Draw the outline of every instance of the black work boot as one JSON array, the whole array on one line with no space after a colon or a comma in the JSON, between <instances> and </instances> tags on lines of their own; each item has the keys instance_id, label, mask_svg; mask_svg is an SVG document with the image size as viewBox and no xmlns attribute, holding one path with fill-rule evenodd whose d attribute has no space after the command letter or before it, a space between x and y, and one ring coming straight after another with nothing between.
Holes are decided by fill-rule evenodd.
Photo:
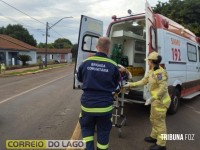
<instances>
[{"instance_id":1,"label":"black work boot","mask_svg":"<svg viewBox=\"0 0 200 150\"><path fill-rule=\"evenodd\" d=\"M166 146L161 146L156 144L152 146L150 146L150 150L166 150Z\"/></svg>"},{"instance_id":2,"label":"black work boot","mask_svg":"<svg viewBox=\"0 0 200 150\"><path fill-rule=\"evenodd\" d=\"M149 136L150 137L146 137L143 139L147 142L152 143L156 143L157 141L157 139L155 139Z\"/></svg>"}]
</instances>

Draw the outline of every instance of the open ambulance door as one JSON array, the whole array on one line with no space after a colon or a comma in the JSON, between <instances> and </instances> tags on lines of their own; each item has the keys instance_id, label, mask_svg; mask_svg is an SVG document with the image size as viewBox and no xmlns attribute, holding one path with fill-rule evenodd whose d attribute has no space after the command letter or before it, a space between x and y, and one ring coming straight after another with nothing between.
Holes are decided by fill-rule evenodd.
<instances>
[{"instance_id":1,"label":"open ambulance door","mask_svg":"<svg viewBox=\"0 0 200 150\"><path fill-rule=\"evenodd\" d=\"M157 40L156 35L157 37L156 26L155 17L152 9L148 2L149 1L146 1L145 8L145 12L146 28L146 57L153 51L157 51ZM147 90L149 89L146 85L144 88L144 99L148 99L150 96L150 92ZM145 74L147 74L149 70L148 61L146 61L146 70Z\"/></svg>"},{"instance_id":2,"label":"open ambulance door","mask_svg":"<svg viewBox=\"0 0 200 150\"><path fill-rule=\"evenodd\" d=\"M103 36L103 22L83 15L81 17L79 32L78 47L78 48L76 60L75 64L74 77L73 89L80 88L81 88L82 83L80 83L77 79L77 75L78 69L82 62L89 57L93 56L96 52L96 45L99 38L99 37Z\"/></svg>"}]
</instances>

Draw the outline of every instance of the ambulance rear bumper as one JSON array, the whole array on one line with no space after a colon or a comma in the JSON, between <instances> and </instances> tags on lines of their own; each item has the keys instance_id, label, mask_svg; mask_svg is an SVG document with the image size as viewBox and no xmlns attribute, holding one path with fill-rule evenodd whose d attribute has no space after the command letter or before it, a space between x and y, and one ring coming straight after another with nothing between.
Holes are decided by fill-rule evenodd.
<instances>
[{"instance_id":1,"label":"ambulance rear bumper","mask_svg":"<svg viewBox=\"0 0 200 150\"><path fill-rule=\"evenodd\" d=\"M145 99L144 101L143 95L143 91L140 91L132 90L127 93L125 93L124 98L124 102L131 103L136 103L143 104L147 101Z\"/></svg>"}]
</instances>

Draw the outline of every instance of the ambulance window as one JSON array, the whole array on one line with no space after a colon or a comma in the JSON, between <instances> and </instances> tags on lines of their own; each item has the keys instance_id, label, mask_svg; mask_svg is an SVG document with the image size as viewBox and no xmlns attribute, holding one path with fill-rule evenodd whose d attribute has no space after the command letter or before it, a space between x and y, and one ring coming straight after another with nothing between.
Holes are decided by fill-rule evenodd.
<instances>
[{"instance_id":1,"label":"ambulance window","mask_svg":"<svg viewBox=\"0 0 200 150\"><path fill-rule=\"evenodd\" d=\"M146 50L146 43L143 41L136 41L135 44L135 50L141 52L145 52Z\"/></svg>"},{"instance_id":2,"label":"ambulance window","mask_svg":"<svg viewBox=\"0 0 200 150\"><path fill-rule=\"evenodd\" d=\"M83 37L82 48L83 51L96 52L96 47L98 40L99 37L90 35L86 35Z\"/></svg>"},{"instance_id":3,"label":"ambulance window","mask_svg":"<svg viewBox=\"0 0 200 150\"><path fill-rule=\"evenodd\" d=\"M156 49L156 32L154 28L152 27L150 28L151 42L151 46L155 51Z\"/></svg>"},{"instance_id":4,"label":"ambulance window","mask_svg":"<svg viewBox=\"0 0 200 150\"><path fill-rule=\"evenodd\" d=\"M188 57L189 61L194 62L198 61L197 60L197 51L196 46L188 43L187 46Z\"/></svg>"}]
</instances>

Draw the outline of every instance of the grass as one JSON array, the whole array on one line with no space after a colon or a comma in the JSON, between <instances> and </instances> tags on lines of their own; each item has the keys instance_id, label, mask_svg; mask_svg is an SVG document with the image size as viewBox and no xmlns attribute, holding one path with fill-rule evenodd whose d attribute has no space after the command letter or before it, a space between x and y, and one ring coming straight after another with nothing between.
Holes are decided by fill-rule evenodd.
<instances>
[{"instance_id":1,"label":"grass","mask_svg":"<svg viewBox=\"0 0 200 150\"><path fill-rule=\"evenodd\" d=\"M55 68L62 67L66 66L66 64L53 64L55 65L50 65L45 68L41 69L40 70L38 66L38 69L30 69L26 70L19 72L21 71L14 71L10 73L5 73L5 76L13 76L22 75L30 73L30 74L33 73L37 73L39 71L43 71L43 70Z\"/></svg>"}]
</instances>

